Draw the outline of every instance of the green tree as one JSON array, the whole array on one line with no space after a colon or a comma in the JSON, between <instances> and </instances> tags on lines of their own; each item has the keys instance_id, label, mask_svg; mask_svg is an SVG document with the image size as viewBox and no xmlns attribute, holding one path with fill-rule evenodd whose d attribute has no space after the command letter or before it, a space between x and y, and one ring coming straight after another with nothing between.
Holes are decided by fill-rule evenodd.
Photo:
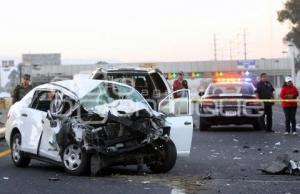
<instances>
[{"instance_id":1,"label":"green tree","mask_svg":"<svg viewBox=\"0 0 300 194\"><path fill-rule=\"evenodd\" d=\"M6 91L8 92L12 92L12 91L15 87L18 83L19 85L19 72L16 70L12 70L9 75L8 78L9 80L5 87Z\"/></svg>"},{"instance_id":2,"label":"green tree","mask_svg":"<svg viewBox=\"0 0 300 194\"><path fill-rule=\"evenodd\" d=\"M287 0L284 5L284 8L277 13L278 15L278 21L281 22L289 22L291 29L289 33L285 36L284 41L294 43L297 48L300 49L300 1L298 0Z\"/></svg>"}]
</instances>

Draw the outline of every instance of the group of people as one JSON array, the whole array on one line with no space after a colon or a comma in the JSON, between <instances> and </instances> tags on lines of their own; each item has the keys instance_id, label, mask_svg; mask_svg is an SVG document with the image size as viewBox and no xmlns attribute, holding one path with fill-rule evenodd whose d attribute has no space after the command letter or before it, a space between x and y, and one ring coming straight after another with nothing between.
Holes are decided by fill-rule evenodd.
<instances>
[{"instance_id":1,"label":"group of people","mask_svg":"<svg viewBox=\"0 0 300 194\"><path fill-rule=\"evenodd\" d=\"M293 135L297 135L296 124L297 101L295 100L299 97L298 89L294 86L293 81L291 77L285 77L285 81L282 87L279 95L282 100L281 105L282 105L285 117L285 126L286 128L285 135L292 133ZM272 106L274 105L274 101L272 101L274 98L274 92L275 90L271 83L268 80L268 76L265 72L260 75L260 80L256 86L256 92L257 98L264 100L264 114L261 118L262 127L264 128L266 132L274 132L272 129Z\"/></svg>"},{"instance_id":2,"label":"group of people","mask_svg":"<svg viewBox=\"0 0 300 194\"><path fill-rule=\"evenodd\" d=\"M286 77L284 84L282 87L279 95L282 100L281 105L282 105L285 117L285 125L286 129L285 133L286 135L292 133L293 135L297 135L296 125L296 121L297 103L295 100L299 97L298 89L294 85L291 77ZM272 128L272 107L274 104L275 95L274 94L275 90L271 83L268 80L268 75L265 73L261 73L259 82L256 85L256 91L255 91L257 98L263 100L264 108L264 114L261 118L261 127L267 132L275 132ZM183 72L178 72L178 78L173 83L173 90L176 91L182 89L188 88L188 84L184 77ZM176 98L181 97L179 92L173 96Z\"/></svg>"}]
</instances>

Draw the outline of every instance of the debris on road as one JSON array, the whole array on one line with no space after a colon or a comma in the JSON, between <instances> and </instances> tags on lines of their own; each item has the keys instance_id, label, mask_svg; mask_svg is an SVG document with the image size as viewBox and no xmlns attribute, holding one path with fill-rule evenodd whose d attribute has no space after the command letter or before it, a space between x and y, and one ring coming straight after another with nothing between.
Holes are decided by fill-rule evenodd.
<instances>
[{"instance_id":1,"label":"debris on road","mask_svg":"<svg viewBox=\"0 0 300 194\"><path fill-rule=\"evenodd\" d=\"M235 142L239 142L239 140L234 138L233 141Z\"/></svg>"},{"instance_id":2,"label":"debris on road","mask_svg":"<svg viewBox=\"0 0 300 194\"><path fill-rule=\"evenodd\" d=\"M281 174L300 175L300 162L298 161L291 160L289 156L286 154L277 157L275 161L271 161L273 162L267 167L263 169L257 169L264 173L267 174Z\"/></svg>"},{"instance_id":3,"label":"debris on road","mask_svg":"<svg viewBox=\"0 0 300 194\"><path fill-rule=\"evenodd\" d=\"M212 179L211 175L208 175L204 177L203 176L203 180L211 180Z\"/></svg>"},{"instance_id":4,"label":"debris on road","mask_svg":"<svg viewBox=\"0 0 300 194\"><path fill-rule=\"evenodd\" d=\"M9 180L9 177L3 177L3 180Z\"/></svg>"},{"instance_id":5,"label":"debris on road","mask_svg":"<svg viewBox=\"0 0 300 194\"><path fill-rule=\"evenodd\" d=\"M280 146L281 144L282 143L279 142L275 143L275 146Z\"/></svg>"},{"instance_id":6,"label":"debris on road","mask_svg":"<svg viewBox=\"0 0 300 194\"><path fill-rule=\"evenodd\" d=\"M295 149L294 151L293 149L293 153L299 153L299 150Z\"/></svg>"},{"instance_id":7,"label":"debris on road","mask_svg":"<svg viewBox=\"0 0 300 194\"><path fill-rule=\"evenodd\" d=\"M60 179L56 177L52 177L47 180L55 182L60 180Z\"/></svg>"},{"instance_id":8,"label":"debris on road","mask_svg":"<svg viewBox=\"0 0 300 194\"><path fill-rule=\"evenodd\" d=\"M246 145L242 147L244 148L242 149L249 149L250 147Z\"/></svg>"},{"instance_id":9,"label":"debris on road","mask_svg":"<svg viewBox=\"0 0 300 194\"><path fill-rule=\"evenodd\" d=\"M241 160L243 158L239 157L234 157L233 160Z\"/></svg>"}]
</instances>

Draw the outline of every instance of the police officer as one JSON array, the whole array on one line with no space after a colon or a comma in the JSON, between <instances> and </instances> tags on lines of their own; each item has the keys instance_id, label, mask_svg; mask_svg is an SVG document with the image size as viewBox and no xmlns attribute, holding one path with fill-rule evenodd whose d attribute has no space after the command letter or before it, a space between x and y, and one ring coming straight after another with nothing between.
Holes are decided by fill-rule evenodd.
<instances>
[{"instance_id":1,"label":"police officer","mask_svg":"<svg viewBox=\"0 0 300 194\"><path fill-rule=\"evenodd\" d=\"M23 76L20 84L16 86L14 90L13 91L12 98L12 102L13 104L18 101L19 101L32 89L32 85L30 85L30 75L26 74L23 75Z\"/></svg>"},{"instance_id":2,"label":"police officer","mask_svg":"<svg viewBox=\"0 0 300 194\"><path fill-rule=\"evenodd\" d=\"M268 77L266 73L262 73L260 76L260 81L257 83L256 88L256 92L257 98L264 100L273 99L274 99L274 92L275 90L272 85L268 80ZM272 129L272 107L274 103L272 102L264 102L264 114L261 118L261 123L264 128L266 132L274 132ZM266 120L265 122L265 118L266 116Z\"/></svg>"}]
</instances>

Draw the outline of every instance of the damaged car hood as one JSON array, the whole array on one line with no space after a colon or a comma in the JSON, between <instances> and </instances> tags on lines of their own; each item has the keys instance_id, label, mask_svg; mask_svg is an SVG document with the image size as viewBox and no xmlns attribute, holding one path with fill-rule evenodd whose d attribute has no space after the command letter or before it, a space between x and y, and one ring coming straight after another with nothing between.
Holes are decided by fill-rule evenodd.
<instances>
[{"instance_id":1,"label":"damaged car hood","mask_svg":"<svg viewBox=\"0 0 300 194\"><path fill-rule=\"evenodd\" d=\"M108 104L99 105L94 108L94 112L102 116L108 115L109 112L114 115L117 116L129 116L135 113L145 109L151 116L153 112L145 103L139 102L135 102L131 100L127 100L125 99L123 100L116 100Z\"/></svg>"}]
</instances>

